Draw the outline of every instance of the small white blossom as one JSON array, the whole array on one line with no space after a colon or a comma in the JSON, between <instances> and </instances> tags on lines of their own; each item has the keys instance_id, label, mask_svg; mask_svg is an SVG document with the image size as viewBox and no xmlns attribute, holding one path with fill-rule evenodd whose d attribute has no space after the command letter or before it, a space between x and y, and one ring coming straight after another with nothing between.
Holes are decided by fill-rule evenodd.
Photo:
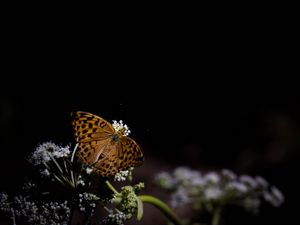
<instances>
[{"instance_id":1,"label":"small white blossom","mask_svg":"<svg viewBox=\"0 0 300 225\"><path fill-rule=\"evenodd\" d=\"M79 175L77 179L76 185L77 184L78 185L85 186L85 183L81 175Z\"/></svg>"},{"instance_id":2,"label":"small white blossom","mask_svg":"<svg viewBox=\"0 0 300 225\"><path fill-rule=\"evenodd\" d=\"M260 176L256 176L255 178L256 182L258 185L259 186L265 188L267 188L269 184L268 183L264 178Z\"/></svg>"},{"instance_id":3,"label":"small white blossom","mask_svg":"<svg viewBox=\"0 0 300 225\"><path fill-rule=\"evenodd\" d=\"M8 195L6 193L0 192L0 210L6 212L10 212L10 203L8 201Z\"/></svg>"},{"instance_id":4,"label":"small white blossom","mask_svg":"<svg viewBox=\"0 0 300 225\"><path fill-rule=\"evenodd\" d=\"M178 184L184 184L182 185L189 184L192 182L192 181L201 179L201 175L200 172L193 170L190 169L186 167L179 167L175 169L174 174L175 179L174 182Z\"/></svg>"},{"instance_id":5,"label":"small white blossom","mask_svg":"<svg viewBox=\"0 0 300 225\"><path fill-rule=\"evenodd\" d=\"M171 196L171 203L170 203L172 207L177 208L175 207L179 207L191 201L190 200L190 199L185 189L184 188L180 188L176 190Z\"/></svg>"},{"instance_id":6,"label":"small white blossom","mask_svg":"<svg viewBox=\"0 0 300 225\"><path fill-rule=\"evenodd\" d=\"M255 188L257 187L257 183L255 179L248 175L241 175L239 180L245 184L251 187L251 188Z\"/></svg>"},{"instance_id":7,"label":"small white blossom","mask_svg":"<svg viewBox=\"0 0 300 225\"><path fill-rule=\"evenodd\" d=\"M37 185L36 184L31 182L31 181L24 183L23 187L23 191L24 190L27 192L35 188L36 188Z\"/></svg>"},{"instance_id":8,"label":"small white blossom","mask_svg":"<svg viewBox=\"0 0 300 225\"><path fill-rule=\"evenodd\" d=\"M204 178L205 178L206 181L212 183L216 184L220 182L220 176L215 172L210 172L206 174Z\"/></svg>"},{"instance_id":9,"label":"small white blossom","mask_svg":"<svg viewBox=\"0 0 300 225\"><path fill-rule=\"evenodd\" d=\"M86 173L89 174L91 174L93 170L93 168L89 167L86 168Z\"/></svg>"},{"instance_id":10,"label":"small white blossom","mask_svg":"<svg viewBox=\"0 0 300 225\"><path fill-rule=\"evenodd\" d=\"M99 200L99 199L95 194L84 192L85 193L81 193L77 196L79 196L79 202L78 206L80 211L87 213L90 213L88 214L93 215L96 207L95 201Z\"/></svg>"},{"instance_id":11,"label":"small white blossom","mask_svg":"<svg viewBox=\"0 0 300 225\"><path fill-rule=\"evenodd\" d=\"M119 212L115 213L110 213L108 216L110 221L118 225L124 225L124 223L126 219L126 215L122 212Z\"/></svg>"},{"instance_id":12,"label":"small white blossom","mask_svg":"<svg viewBox=\"0 0 300 225\"><path fill-rule=\"evenodd\" d=\"M284 201L284 196L280 190L274 186L273 186L270 188L271 192L265 192L264 195L265 200L269 202L275 207L279 207Z\"/></svg>"},{"instance_id":13,"label":"small white blossom","mask_svg":"<svg viewBox=\"0 0 300 225\"><path fill-rule=\"evenodd\" d=\"M41 171L41 175L46 177L51 175L50 174L50 173L48 169L45 169Z\"/></svg>"},{"instance_id":14,"label":"small white blossom","mask_svg":"<svg viewBox=\"0 0 300 225\"><path fill-rule=\"evenodd\" d=\"M204 190L204 198L208 200L214 200L220 198L223 194L222 190L218 187L210 187Z\"/></svg>"},{"instance_id":15,"label":"small white blossom","mask_svg":"<svg viewBox=\"0 0 300 225\"><path fill-rule=\"evenodd\" d=\"M221 172L221 174L225 177L230 180L235 180L237 178L236 174L231 171L232 170L227 169L223 169Z\"/></svg>"},{"instance_id":16,"label":"small white blossom","mask_svg":"<svg viewBox=\"0 0 300 225\"><path fill-rule=\"evenodd\" d=\"M233 182L230 182L226 185L226 189L229 190L233 190L241 193L245 193L249 190L247 186L243 183L236 181L231 181Z\"/></svg>"},{"instance_id":17,"label":"small white blossom","mask_svg":"<svg viewBox=\"0 0 300 225\"><path fill-rule=\"evenodd\" d=\"M114 181L120 181L118 182L125 181L129 174L129 170L124 170L126 171L121 171L115 174L114 179Z\"/></svg>"},{"instance_id":18,"label":"small white blossom","mask_svg":"<svg viewBox=\"0 0 300 225\"><path fill-rule=\"evenodd\" d=\"M120 130L124 129L124 133L122 134L125 136L127 136L132 132L128 129L130 128L126 125L122 123L124 122L121 120L118 122L115 120L113 120L113 124L112 125L116 132L120 131Z\"/></svg>"},{"instance_id":19,"label":"small white blossom","mask_svg":"<svg viewBox=\"0 0 300 225\"><path fill-rule=\"evenodd\" d=\"M67 201L62 203L54 202L34 202L29 199L29 197L25 197L20 195L14 197L13 201L9 204L15 208L9 208L10 212L13 217L21 217L24 222L28 222L28 224L32 224L47 225L49 224L54 225L67 225L69 220L70 214L70 209ZM0 193L0 208L1 206L1 195ZM3 209L0 210L4 211Z\"/></svg>"},{"instance_id":20,"label":"small white blossom","mask_svg":"<svg viewBox=\"0 0 300 225\"><path fill-rule=\"evenodd\" d=\"M167 189L171 189L175 184L173 178L168 172L163 171L159 173L155 176L155 183L162 187Z\"/></svg>"}]
</instances>

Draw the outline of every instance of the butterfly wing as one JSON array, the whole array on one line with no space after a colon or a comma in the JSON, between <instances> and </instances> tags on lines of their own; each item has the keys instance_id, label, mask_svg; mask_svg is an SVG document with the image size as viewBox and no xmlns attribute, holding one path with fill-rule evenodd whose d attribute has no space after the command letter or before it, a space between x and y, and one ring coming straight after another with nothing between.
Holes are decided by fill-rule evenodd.
<instances>
[{"instance_id":1,"label":"butterfly wing","mask_svg":"<svg viewBox=\"0 0 300 225\"><path fill-rule=\"evenodd\" d=\"M132 167L137 167L142 165L144 158L142 151L139 145L132 139L128 137L124 136L120 136L119 138L120 140L120 144L121 148L119 149L118 156L120 160L120 168L118 169L123 170Z\"/></svg>"},{"instance_id":2,"label":"butterfly wing","mask_svg":"<svg viewBox=\"0 0 300 225\"><path fill-rule=\"evenodd\" d=\"M115 131L111 124L102 118L98 116L86 112L78 111L73 116L73 118L72 125L75 132L75 137L77 142L88 142L94 140L101 140L106 139L113 135Z\"/></svg>"},{"instance_id":3,"label":"butterfly wing","mask_svg":"<svg viewBox=\"0 0 300 225\"><path fill-rule=\"evenodd\" d=\"M120 163L119 152L121 148L121 143L118 141L114 141L110 140L110 142L106 145L104 150L102 154L100 155L99 159L93 166L95 172L104 177L113 176L120 170Z\"/></svg>"},{"instance_id":4,"label":"butterfly wing","mask_svg":"<svg viewBox=\"0 0 300 225\"><path fill-rule=\"evenodd\" d=\"M103 153L106 151L107 151L107 146L109 141L109 137L108 139L99 140L95 141L83 142L79 143L77 154L78 159L84 163L90 165L92 165L98 161L99 159L104 157Z\"/></svg>"},{"instance_id":5,"label":"butterfly wing","mask_svg":"<svg viewBox=\"0 0 300 225\"><path fill-rule=\"evenodd\" d=\"M106 145L105 150L107 154L103 153L103 158L101 157L93 166L95 170L99 175L107 177L108 176L114 176L118 172L127 169L131 167L136 167L142 165L143 161L143 154L138 144L132 139L128 137L124 136L119 136L117 141L112 140Z\"/></svg>"},{"instance_id":6,"label":"butterfly wing","mask_svg":"<svg viewBox=\"0 0 300 225\"><path fill-rule=\"evenodd\" d=\"M73 116L72 126L75 132L74 133L76 140L79 144L77 152L78 159L89 165L91 165L98 161L101 154L105 151L106 147L110 141L111 137L115 132L111 124L102 118L97 116L90 113L78 111Z\"/></svg>"}]
</instances>

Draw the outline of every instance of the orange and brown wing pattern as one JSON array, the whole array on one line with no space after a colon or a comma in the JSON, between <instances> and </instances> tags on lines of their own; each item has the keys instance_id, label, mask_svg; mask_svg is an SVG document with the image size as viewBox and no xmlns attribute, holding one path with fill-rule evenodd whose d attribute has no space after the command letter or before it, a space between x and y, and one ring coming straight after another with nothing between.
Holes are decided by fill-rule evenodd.
<instances>
[{"instance_id":1,"label":"orange and brown wing pattern","mask_svg":"<svg viewBox=\"0 0 300 225\"><path fill-rule=\"evenodd\" d=\"M116 173L120 171L120 161L118 157L118 152L120 147L120 143L118 142L111 142L111 143L107 145L106 150L104 153L100 155L99 159L93 166L95 172L104 177L114 176Z\"/></svg>"},{"instance_id":2,"label":"orange and brown wing pattern","mask_svg":"<svg viewBox=\"0 0 300 225\"><path fill-rule=\"evenodd\" d=\"M140 147L134 140L130 138L125 136L122 136L120 137L121 149L119 153L120 164L120 168L121 170L126 169L130 167L137 167L142 165L143 163L144 157L142 151Z\"/></svg>"},{"instance_id":3,"label":"orange and brown wing pattern","mask_svg":"<svg viewBox=\"0 0 300 225\"><path fill-rule=\"evenodd\" d=\"M86 164L91 165L95 164L99 159L101 157L103 157L103 154L106 150L107 152L107 146L110 140L109 138L107 139L99 140L95 141L83 142L79 143L77 153L76 153L79 160Z\"/></svg>"},{"instance_id":4,"label":"orange and brown wing pattern","mask_svg":"<svg viewBox=\"0 0 300 225\"><path fill-rule=\"evenodd\" d=\"M74 128L76 140L79 144L77 152L77 156L79 160L93 168L95 172L104 177L113 176L118 172L132 167L136 167L142 165L143 161L143 154L138 144L132 139L126 136L122 136L122 132L117 133L111 124L102 118L87 112L77 111L73 116L72 126Z\"/></svg>"},{"instance_id":5,"label":"orange and brown wing pattern","mask_svg":"<svg viewBox=\"0 0 300 225\"><path fill-rule=\"evenodd\" d=\"M108 138L115 133L115 131L111 124L102 118L98 116L85 112L79 111L73 114L73 118L72 125L75 132L74 134L77 142L88 142L94 140L102 140Z\"/></svg>"}]
</instances>

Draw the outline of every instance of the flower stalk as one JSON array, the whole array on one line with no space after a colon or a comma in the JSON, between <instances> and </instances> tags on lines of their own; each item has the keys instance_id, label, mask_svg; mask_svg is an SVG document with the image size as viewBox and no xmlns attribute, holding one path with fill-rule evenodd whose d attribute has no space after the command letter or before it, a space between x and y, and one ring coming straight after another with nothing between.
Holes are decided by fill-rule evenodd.
<instances>
[{"instance_id":1,"label":"flower stalk","mask_svg":"<svg viewBox=\"0 0 300 225\"><path fill-rule=\"evenodd\" d=\"M168 219L176 225L182 225L182 224L178 219L172 210L163 202L159 199L150 195L143 195L139 196L139 198L142 202L151 204L152 205L159 209Z\"/></svg>"}]
</instances>

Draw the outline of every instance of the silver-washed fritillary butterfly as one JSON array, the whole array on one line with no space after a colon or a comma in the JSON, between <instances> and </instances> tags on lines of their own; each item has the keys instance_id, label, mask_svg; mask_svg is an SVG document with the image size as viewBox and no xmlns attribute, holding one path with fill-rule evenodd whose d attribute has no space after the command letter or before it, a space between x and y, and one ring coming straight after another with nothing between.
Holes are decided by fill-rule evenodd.
<instances>
[{"instance_id":1,"label":"silver-washed fritillary butterfly","mask_svg":"<svg viewBox=\"0 0 300 225\"><path fill-rule=\"evenodd\" d=\"M118 172L133 167L141 166L143 162L143 154L141 149L137 143L131 138L124 136L125 129L124 128L118 131L116 131L112 125L101 117L85 112L79 111L73 114L73 119L72 123L75 133L75 137L78 144L77 156L80 161L92 167L95 172L104 177L113 176Z\"/></svg>"}]
</instances>

